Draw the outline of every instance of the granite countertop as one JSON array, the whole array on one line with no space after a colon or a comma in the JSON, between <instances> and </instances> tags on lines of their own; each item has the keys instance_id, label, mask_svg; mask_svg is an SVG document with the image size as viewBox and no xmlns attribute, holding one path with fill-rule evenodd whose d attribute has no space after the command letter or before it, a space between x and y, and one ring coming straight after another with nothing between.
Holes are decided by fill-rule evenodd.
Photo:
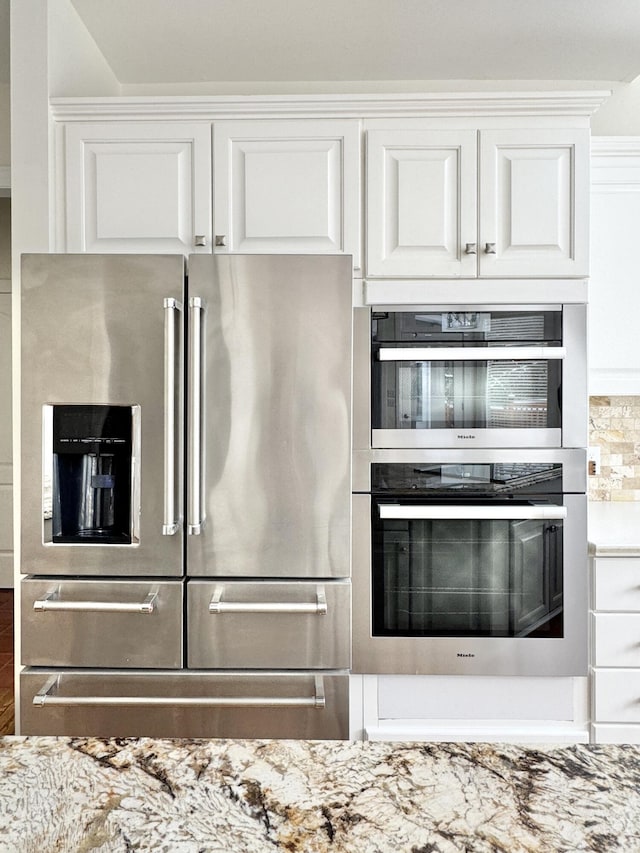
<instances>
[{"instance_id":1,"label":"granite countertop","mask_svg":"<svg viewBox=\"0 0 640 853\"><path fill-rule=\"evenodd\" d=\"M321 853L446 853L460 850L469 853L577 851L640 851L640 747L607 745L529 748L494 744L421 744L285 741L250 741L7 737L0 740L0 850L12 853L162 851L169 853Z\"/></svg>"},{"instance_id":2,"label":"granite countertop","mask_svg":"<svg viewBox=\"0 0 640 853\"><path fill-rule=\"evenodd\" d=\"M619 502L613 501L589 501L588 536L592 553L602 556L640 556L640 501Z\"/></svg>"}]
</instances>

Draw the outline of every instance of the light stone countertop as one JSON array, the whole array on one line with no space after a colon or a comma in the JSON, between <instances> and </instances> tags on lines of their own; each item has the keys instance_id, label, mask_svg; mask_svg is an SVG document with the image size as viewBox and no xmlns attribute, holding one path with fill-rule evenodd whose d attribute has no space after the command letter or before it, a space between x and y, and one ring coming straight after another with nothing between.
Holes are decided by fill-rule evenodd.
<instances>
[{"instance_id":1,"label":"light stone countertop","mask_svg":"<svg viewBox=\"0 0 640 853\"><path fill-rule=\"evenodd\" d=\"M591 550L596 556L640 556L640 501L619 502L613 501L589 501L588 534Z\"/></svg>"},{"instance_id":2,"label":"light stone countertop","mask_svg":"<svg viewBox=\"0 0 640 853\"><path fill-rule=\"evenodd\" d=\"M250 741L7 737L0 740L0 852L11 853L162 851L169 853L416 853L551 853L555 851L640 851L640 747L611 745L528 748L501 744L425 744L286 741Z\"/></svg>"}]
</instances>

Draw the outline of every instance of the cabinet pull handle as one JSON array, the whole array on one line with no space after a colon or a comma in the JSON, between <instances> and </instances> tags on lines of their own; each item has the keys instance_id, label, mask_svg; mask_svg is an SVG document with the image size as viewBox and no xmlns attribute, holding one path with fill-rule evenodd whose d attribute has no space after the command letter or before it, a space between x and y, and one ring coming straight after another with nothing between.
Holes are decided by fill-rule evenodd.
<instances>
[{"instance_id":1,"label":"cabinet pull handle","mask_svg":"<svg viewBox=\"0 0 640 853\"><path fill-rule=\"evenodd\" d=\"M75 601L66 601L58 598L58 590L47 593L43 599L35 600L33 604L33 610L42 612L46 611L69 612L97 612L150 614L154 613L157 596L157 592L150 592L142 602Z\"/></svg>"},{"instance_id":2,"label":"cabinet pull handle","mask_svg":"<svg viewBox=\"0 0 640 853\"><path fill-rule=\"evenodd\" d=\"M465 254L471 255L472 254L477 254L477 244L475 243L466 243L465 248Z\"/></svg>"},{"instance_id":3,"label":"cabinet pull handle","mask_svg":"<svg viewBox=\"0 0 640 853\"><path fill-rule=\"evenodd\" d=\"M485 254L496 254L496 243L488 242L485 245Z\"/></svg>"},{"instance_id":4,"label":"cabinet pull handle","mask_svg":"<svg viewBox=\"0 0 640 853\"><path fill-rule=\"evenodd\" d=\"M215 246L218 247L226 247L227 243L227 240L226 235L216 235L215 238Z\"/></svg>"},{"instance_id":5,"label":"cabinet pull handle","mask_svg":"<svg viewBox=\"0 0 640 853\"><path fill-rule=\"evenodd\" d=\"M175 369L177 346L176 319L182 312L182 304L174 298L164 298L165 321L164 376L165 380L164 397L164 514L162 530L163 535L173 535L179 530L179 521L176 516L175 501L176 479L176 373Z\"/></svg>"},{"instance_id":6,"label":"cabinet pull handle","mask_svg":"<svg viewBox=\"0 0 640 853\"><path fill-rule=\"evenodd\" d=\"M200 247L205 247L207 244L207 239L205 235L196 235L194 241L195 246Z\"/></svg>"},{"instance_id":7,"label":"cabinet pull handle","mask_svg":"<svg viewBox=\"0 0 640 853\"><path fill-rule=\"evenodd\" d=\"M307 613L321 615L327 615L327 605L324 587L318 587L316 591L316 602L225 602L221 601L224 590L224 585L217 585L215 589L208 608L210 614L235 613L287 613L294 614Z\"/></svg>"},{"instance_id":8,"label":"cabinet pull handle","mask_svg":"<svg viewBox=\"0 0 640 853\"><path fill-rule=\"evenodd\" d=\"M193 697L167 696L64 696L57 693L60 676L52 676L33 697L32 704L39 707L50 706L138 706L237 707L241 708L264 707L308 707L322 710L326 704L323 676L315 676L314 696L248 696L244 697L214 696Z\"/></svg>"}]
</instances>

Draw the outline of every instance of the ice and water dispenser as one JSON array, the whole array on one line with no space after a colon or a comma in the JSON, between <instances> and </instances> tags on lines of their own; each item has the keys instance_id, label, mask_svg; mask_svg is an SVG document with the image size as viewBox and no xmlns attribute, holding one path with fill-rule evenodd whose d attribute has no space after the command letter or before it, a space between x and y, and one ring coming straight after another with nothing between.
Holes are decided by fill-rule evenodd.
<instances>
[{"instance_id":1,"label":"ice and water dispenser","mask_svg":"<svg viewBox=\"0 0 640 853\"><path fill-rule=\"evenodd\" d=\"M136 407L100 405L48 405L52 447L50 483L50 507L51 533L49 542L68 544L132 544L132 527L133 411ZM48 496L45 495L45 530L48 512L46 506Z\"/></svg>"}]
</instances>

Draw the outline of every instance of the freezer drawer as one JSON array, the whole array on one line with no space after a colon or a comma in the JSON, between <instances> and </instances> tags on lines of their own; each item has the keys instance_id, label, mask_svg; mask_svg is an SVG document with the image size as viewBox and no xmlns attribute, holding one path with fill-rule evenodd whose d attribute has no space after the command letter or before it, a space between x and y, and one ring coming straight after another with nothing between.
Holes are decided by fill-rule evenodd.
<instances>
[{"instance_id":1,"label":"freezer drawer","mask_svg":"<svg viewBox=\"0 0 640 853\"><path fill-rule=\"evenodd\" d=\"M350 662L350 581L294 582L239 582L226 581L190 581L187 586L188 640L188 666L192 668L349 669Z\"/></svg>"},{"instance_id":2,"label":"freezer drawer","mask_svg":"<svg viewBox=\"0 0 640 853\"><path fill-rule=\"evenodd\" d=\"M21 612L22 663L33 666L180 668L182 664L183 629L183 583L179 581L154 582L106 581L27 578L22 581Z\"/></svg>"},{"instance_id":3,"label":"freezer drawer","mask_svg":"<svg viewBox=\"0 0 640 853\"><path fill-rule=\"evenodd\" d=\"M151 673L118 671L36 670L26 669L21 675L21 735L196 737L325 739L346 739L348 735L348 674L231 672L222 674L178 673L168 671Z\"/></svg>"}]
</instances>

